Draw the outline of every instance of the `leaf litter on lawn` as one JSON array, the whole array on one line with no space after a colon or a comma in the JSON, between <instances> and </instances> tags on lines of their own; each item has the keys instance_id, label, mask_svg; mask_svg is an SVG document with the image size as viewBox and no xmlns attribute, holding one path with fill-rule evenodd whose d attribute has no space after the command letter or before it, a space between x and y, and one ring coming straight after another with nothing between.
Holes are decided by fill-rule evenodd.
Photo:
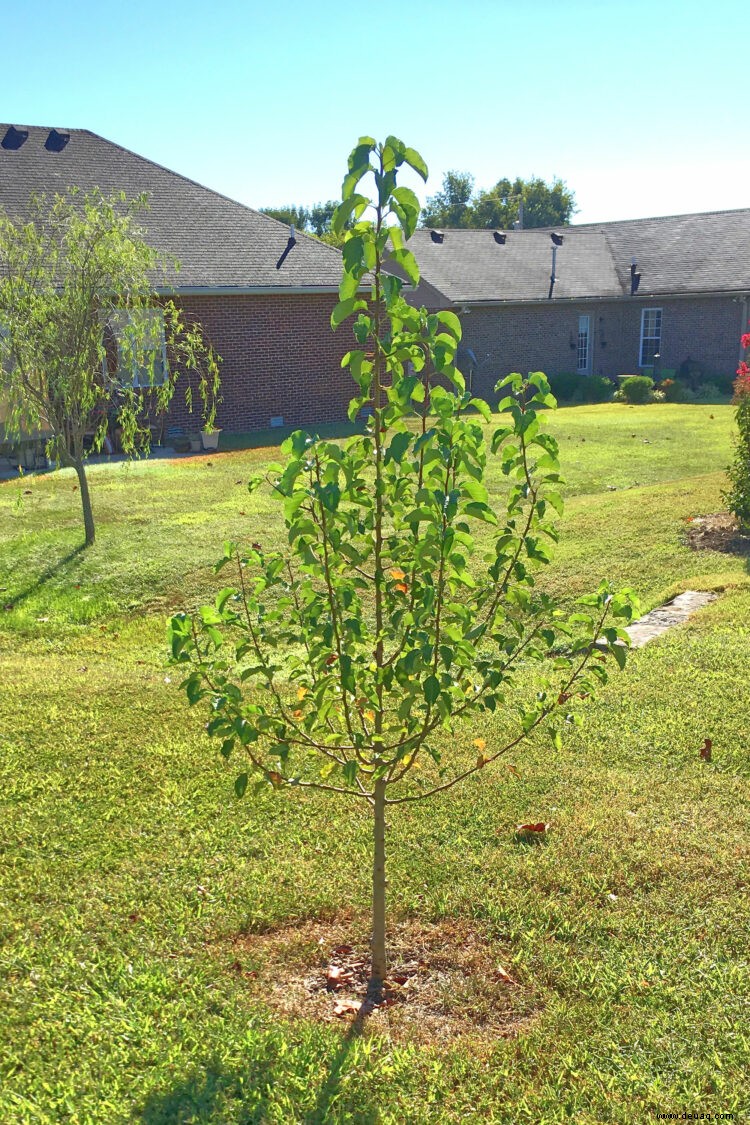
<instances>
[{"instance_id":1,"label":"leaf litter on lawn","mask_svg":"<svg viewBox=\"0 0 750 1125\"><path fill-rule=\"evenodd\" d=\"M412 919L393 924L388 931L389 969L382 1002L375 1006L367 996L370 955L366 920L346 918L332 921L309 920L259 933L244 933L214 945L220 955L226 955L228 969L243 979L249 1001L262 1003L285 1018L350 1024L400 1040L427 1043L449 1042L461 1037L488 1041L515 1036L532 1022L542 1008L542 999L523 982L522 974L510 966L510 951L483 931L479 923L450 919L428 924Z\"/></svg>"}]
</instances>

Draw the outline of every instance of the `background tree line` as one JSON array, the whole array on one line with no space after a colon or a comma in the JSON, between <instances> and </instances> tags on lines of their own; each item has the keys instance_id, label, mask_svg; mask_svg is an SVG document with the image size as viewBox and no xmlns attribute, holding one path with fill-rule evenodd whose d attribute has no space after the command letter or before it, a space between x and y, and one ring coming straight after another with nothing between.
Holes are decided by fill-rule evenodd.
<instances>
[{"instance_id":1,"label":"background tree line","mask_svg":"<svg viewBox=\"0 0 750 1125\"><path fill-rule=\"evenodd\" d=\"M469 172L449 171L444 175L442 190L428 198L421 214L420 225L424 227L447 228L478 228L511 229L518 220L521 203L523 207L523 228L568 225L577 208L574 194L562 180L555 178L550 185L536 176L526 181L518 177L512 181L506 178L500 179L491 189L475 191L474 178Z\"/></svg>"},{"instance_id":2,"label":"background tree line","mask_svg":"<svg viewBox=\"0 0 750 1125\"><path fill-rule=\"evenodd\" d=\"M314 204L308 207L303 205L290 205L278 207L260 208L261 212L285 224L292 225L299 231L310 234L331 245L339 246L343 244L344 234L336 234L332 229L332 223L333 215L338 205L338 201L334 200Z\"/></svg>"},{"instance_id":3,"label":"background tree line","mask_svg":"<svg viewBox=\"0 0 750 1125\"><path fill-rule=\"evenodd\" d=\"M427 199L420 218L420 226L438 228L478 228L511 229L519 218L519 206L523 203L523 228L568 225L577 209L574 194L562 180L555 178L550 185L536 176L528 180L502 178L491 189L475 191L474 177L468 172L448 171L443 178L442 190ZM332 218L338 204L334 199L308 206L296 205L261 208L262 213L314 236L331 245L341 247L345 233L337 234L332 230Z\"/></svg>"}]
</instances>

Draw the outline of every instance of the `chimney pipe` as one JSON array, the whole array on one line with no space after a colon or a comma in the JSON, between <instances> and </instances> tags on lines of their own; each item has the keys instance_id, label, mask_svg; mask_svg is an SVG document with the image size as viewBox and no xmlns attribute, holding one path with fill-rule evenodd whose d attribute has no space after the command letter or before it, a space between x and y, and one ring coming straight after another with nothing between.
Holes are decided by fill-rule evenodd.
<instances>
[{"instance_id":1,"label":"chimney pipe","mask_svg":"<svg viewBox=\"0 0 750 1125\"><path fill-rule=\"evenodd\" d=\"M637 261L634 256L631 261L630 274L631 272L631 288L630 295L633 296L637 293L641 278L641 274L637 272Z\"/></svg>"}]
</instances>

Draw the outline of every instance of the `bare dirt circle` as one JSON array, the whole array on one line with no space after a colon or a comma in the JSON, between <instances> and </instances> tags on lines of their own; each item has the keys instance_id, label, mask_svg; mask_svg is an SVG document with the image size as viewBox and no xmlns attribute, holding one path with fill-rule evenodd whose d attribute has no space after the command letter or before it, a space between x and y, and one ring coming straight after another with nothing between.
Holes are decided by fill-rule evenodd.
<instances>
[{"instance_id":1,"label":"bare dirt circle","mask_svg":"<svg viewBox=\"0 0 750 1125\"><path fill-rule=\"evenodd\" d=\"M542 1007L541 1000L513 968L507 947L489 938L478 925L453 919L431 924L410 920L391 926L388 933L389 969L381 1004L374 1004L368 999L369 949L366 922L344 919L331 922L307 921L260 934L239 934L221 948L227 970L244 978L250 996L284 1017L343 1024L352 1030L385 1035L392 1039L434 1044L469 1037L485 1043L514 1036L534 1021Z\"/></svg>"}]
</instances>

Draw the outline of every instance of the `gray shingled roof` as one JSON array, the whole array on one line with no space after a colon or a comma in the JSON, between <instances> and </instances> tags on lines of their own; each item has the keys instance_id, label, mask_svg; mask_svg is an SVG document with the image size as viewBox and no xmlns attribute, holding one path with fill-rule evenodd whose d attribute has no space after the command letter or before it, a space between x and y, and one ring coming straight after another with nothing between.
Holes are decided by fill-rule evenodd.
<instances>
[{"instance_id":1,"label":"gray shingled roof","mask_svg":"<svg viewBox=\"0 0 750 1125\"><path fill-rule=\"evenodd\" d=\"M630 296L630 262L635 256L641 279L638 296L694 293L711 291L732 292L750 291L750 209L736 210L556 228L565 240L558 250L554 300ZM550 230L507 231L505 245L497 244L491 230L444 230L442 243L433 241L430 230L417 230L408 243L418 262L423 280L452 302L523 302L547 299L551 267Z\"/></svg>"},{"instance_id":2,"label":"gray shingled roof","mask_svg":"<svg viewBox=\"0 0 750 1125\"><path fill-rule=\"evenodd\" d=\"M60 151L49 151L45 146L51 130L47 127L16 126L27 133L29 138L16 149L1 147L9 126L0 124L0 204L10 215L23 215L32 192L62 193L71 185L87 191L97 186L106 194L122 190L129 199L147 191L151 207L139 220L151 245L166 255L178 258L182 267L177 278L178 288L280 289L337 290L341 274L341 253L302 233L278 270L275 266L288 244L289 227L86 130L65 130L70 139Z\"/></svg>"}]
</instances>

